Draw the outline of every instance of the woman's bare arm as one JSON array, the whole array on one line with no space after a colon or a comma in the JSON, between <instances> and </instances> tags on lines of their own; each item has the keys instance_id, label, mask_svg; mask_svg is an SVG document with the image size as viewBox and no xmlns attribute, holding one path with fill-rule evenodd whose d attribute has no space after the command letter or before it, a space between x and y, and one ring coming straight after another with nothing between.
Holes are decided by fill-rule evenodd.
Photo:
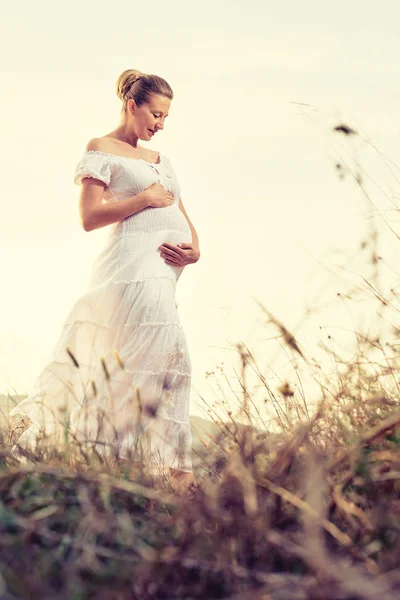
<instances>
[{"instance_id":1,"label":"woman's bare arm","mask_svg":"<svg viewBox=\"0 0 400 600\"><path fill-rule=\"evenodd\" d=\"M89 231L103 227L126 218L148 207L152 203L146 191L136 194L115 202L108 202L103 204L104 191L107 186L103 181L93 178L82 178L79 204L79 210L81 223L84 230ZM101 139L93 138L86 144L86 151L103 151L104 147Z\"/></svg>"},{"instance_id":2,"label":"woman's bare arm","mask_svg":"<svg viewBox=\"0 0 400 600\"><path fill-rule=\"evenodd\" d=\"M179 207L182 212L187 220L191 230L192 234L192 242L194 246L198 249L199 249L199 242L197 233L186 212L183 206L182 200L180 197L179 203Z\"/></svg>"},{"instance_id":3,"label":"woman's bare arm","mask_svg":"<svg viewBox=\"0 0 400 600\"><path fill-rule=\"evenodd\" d=\"M79 210L81 223L84 230L89 231L103 227L126 218L150 206L151 201L146 191L141 192L118 201L102 204L102 201L106 184L98 179L92 178L82 178L81 189L79 203Z\"/></svg>"}]
</instances>

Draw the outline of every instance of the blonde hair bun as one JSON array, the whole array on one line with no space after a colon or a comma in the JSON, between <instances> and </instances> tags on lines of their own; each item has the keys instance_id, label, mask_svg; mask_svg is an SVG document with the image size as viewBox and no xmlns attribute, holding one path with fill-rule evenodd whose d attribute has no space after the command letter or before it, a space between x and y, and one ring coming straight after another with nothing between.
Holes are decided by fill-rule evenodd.
<instances>
[{"instance_id":1,"label":"blonde hair bun","mask_svg":"<svg viewBox=\"0 0 400 600\"><path fill-rule=\"evenodd\" d=\"M121 114L126 113L129 99L133 99L137 106L150 102L152 94L158 94L166 97L172 100L173 96L173 92L170 86L166 80L154 74L148 74L136 69L127 69L121 73L116 82L116 91L118 98L122 101Z\"/></svg>"},{"instance_id":2,"label":"blonde hair bun","mask_svg":"<svg viewBox=\"0 0 400 600\"><path fill-rule=\"evenodd\" d=\"M141 77L145 75L141 71L133 69L128 69L123 71L119 77L116 84L116 92L118 96L123 102L128 95L132 85Z\"/></svg>"}]
</instances>

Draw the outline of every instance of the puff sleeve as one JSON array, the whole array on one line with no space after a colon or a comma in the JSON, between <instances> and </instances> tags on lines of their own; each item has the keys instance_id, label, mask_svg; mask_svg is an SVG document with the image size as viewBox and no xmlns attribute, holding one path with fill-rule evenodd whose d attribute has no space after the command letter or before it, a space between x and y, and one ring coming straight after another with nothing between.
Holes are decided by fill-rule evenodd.
<instances>
[{"instance_id":1,"label":"puff sleeve","mask_svg":"<svg viewBox=\"0 0 400 600\"><path fill-rule=\"evenodd\" d=\"M110 184L111 172L110 155L105 154L95 151L86 151L76 166L74 177L74 183L77 185L81 185L82 179L86 177L98 179L104 182L107 186Z\"/></svg>"}]
</instances>

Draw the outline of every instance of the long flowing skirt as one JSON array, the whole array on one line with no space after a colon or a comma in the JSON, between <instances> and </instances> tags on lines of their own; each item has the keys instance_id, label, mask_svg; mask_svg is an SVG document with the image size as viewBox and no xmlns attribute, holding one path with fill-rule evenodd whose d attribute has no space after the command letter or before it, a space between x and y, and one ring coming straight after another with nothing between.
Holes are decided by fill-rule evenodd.
<instances>
[{"instance_id":1,"label":"long flowing skirt","mask_svg":"<svg viewBox=\"0 0 400 600\"><path fill-rule=\"evenodd\" d=\"M191 362L175 299L176 283L183 269L166 264L156 250L166 239L166 232L147 234L138 232L135 236L127 236L112 240L96 260L88 289L75 303L65 321L60 335L47 364L35 381L32 393L11 411L10 415L27 415L32 422L13 447L34 448L41 430L52 445L64 444L71 437L79 442L95 445L96 452L129 458L134 450L146 458L149 471L156 472L166 467L190 472L192 468L191 455L192 436L189 420L189 404L191 381ZM167 239L172 243L182 242L182 233L170 231Z\"/></svg>"}]
</instances>

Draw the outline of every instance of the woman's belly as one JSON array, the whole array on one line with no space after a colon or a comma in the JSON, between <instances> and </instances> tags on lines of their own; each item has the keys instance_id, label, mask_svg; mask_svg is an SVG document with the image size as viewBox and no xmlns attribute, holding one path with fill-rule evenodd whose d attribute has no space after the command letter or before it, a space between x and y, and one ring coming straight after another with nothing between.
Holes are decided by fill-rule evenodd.
<instances>
[{"instance_id":1,"label":"woman's belly","mask_svg":"<svg viewBox=\"0 0 400 600\"><path fill-rule=\"evenodd\" d=\"M150 233L167 230L178 231L182 233L191 235L191 231L188 223L177 202L172 205L160 208L156 208L150 207L136 213L119 222L114 230L114 234L118 235L125 234L134 233L138 231L145 231Z\"/></svg>"},{"instance_id":2,"label":"woman's belly","mask_svg":"<svg viewBox=\"0 0 400 600\"><path fill-rule=\"evenodd\" d=\"M164 208L146 209L117 223L111 231L105 247L96 260L93 266L90 284L90 288L110 282L127 282L142 281L150 277L168 278L177 281L184 267L174 266L165 262L165 258L161 257L159 248L164 243L175 245L182 243L192 243L191 229L184 215L177 205Z\"/></svg>"}]
</instances>

